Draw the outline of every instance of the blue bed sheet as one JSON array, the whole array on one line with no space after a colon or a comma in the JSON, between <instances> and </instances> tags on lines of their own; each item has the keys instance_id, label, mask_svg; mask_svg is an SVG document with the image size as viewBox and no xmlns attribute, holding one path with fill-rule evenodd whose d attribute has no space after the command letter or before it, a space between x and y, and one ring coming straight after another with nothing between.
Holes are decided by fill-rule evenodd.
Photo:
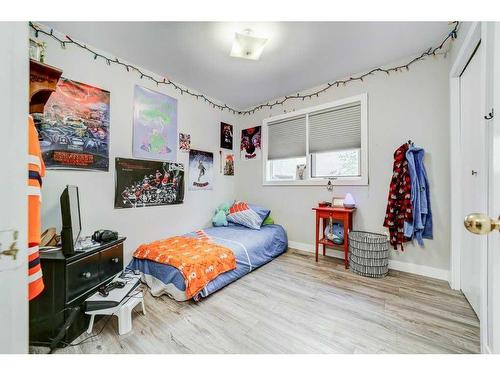
<instances>
[{"instance_id":1,"label":"blue bed sheet","mask_svg":"<svg viewBox=\"0 0 500 375\"><path fill-rule=\"evenodd\" d=\"M231 249L235 256L237 265L236 269L223 273L209 283L194 299L204 298L275 258L287 250L288 244L287 235L283 227L275 224L263 226L260 230L250 229L240 225L233 225L226 227L211 227L204 230L207 235L216 243ZM185 300L185 284L183 276L177 268L149 260L133 258L127 269L140 271L143 280L150 286L153 295L167 294L178 300ZM184 235L191 237L197 237L196 231Z\"/></svg>"}]
</instances>

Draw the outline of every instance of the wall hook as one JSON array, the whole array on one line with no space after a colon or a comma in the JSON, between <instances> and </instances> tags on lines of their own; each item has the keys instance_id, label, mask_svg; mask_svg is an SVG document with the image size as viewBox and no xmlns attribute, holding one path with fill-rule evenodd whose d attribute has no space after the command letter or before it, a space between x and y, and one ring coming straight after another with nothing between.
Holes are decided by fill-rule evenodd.
<instances>
[{"instance_id":1,"label":"wall hook","mask_svg":"<svg viewBox=\"0 0 500 375\"><path fill-rule=\"evenodd\" d=\"M491 120L494 116L494 109L492 109L490 113L486 116L484 116L484 119L489 120Z\"/></svg>"}]
</instances>

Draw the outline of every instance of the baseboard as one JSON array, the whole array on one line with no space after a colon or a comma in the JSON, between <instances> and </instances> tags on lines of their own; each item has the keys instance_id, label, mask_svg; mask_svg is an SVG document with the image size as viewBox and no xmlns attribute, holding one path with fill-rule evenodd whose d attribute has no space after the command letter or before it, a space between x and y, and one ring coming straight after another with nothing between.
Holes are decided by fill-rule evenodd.
<instances>
[{"instance_id":1,"label":"baseboard","mask_svg":"<svg viewBox=\"0 0 500 375\"><path fill-rule=\"evenodd\" d=\"M448 270L410 263L389 259L389 268L395 270L419 275L438 279L442 280L449 281L450 274ZM293 241L289 241L289 247L298 250L315 253L314 245ZM328 256L343 259L345 254L341 251L327 248L326 253Z\"/></svg>"},{"instance_id":2,"label":"baseboard","mask_svg":"<svg viewBox=\"0 0 500 375\"><path fill-rule=\"evenodd\" d=\"M389 262L389 268L400 271L438 279L443 280L449 282L449 277L450 275L448 270L436 268L428 266L405 262L398 261L390 259Z\"/></svg>"},{"instance_id":3,"label":"baseboard","mask_svg":"<svg viewBox=\"0 0 500 375\"><path fill-rule=\"evenodd\" d=\"M288 241L288 246L291 248L303 251L315 253L315 249L314 246L315 245L298 242L292 241ZM342 251L329 248L326 249L326 254L335 258L344 259L344 254ZM320 254L322 250L323 249L320 249Z\"/></svg>"},{"instance_id":4,"label":"baseboard","mask_svg":"<svg viewBox=\"0 0 500 375\"><path fill-rule=\"evenodd\" d=\"M482 349L482 354L493 354L493 353L490 347L486 344L485 343Z\"/></svg>"}]
</instances>

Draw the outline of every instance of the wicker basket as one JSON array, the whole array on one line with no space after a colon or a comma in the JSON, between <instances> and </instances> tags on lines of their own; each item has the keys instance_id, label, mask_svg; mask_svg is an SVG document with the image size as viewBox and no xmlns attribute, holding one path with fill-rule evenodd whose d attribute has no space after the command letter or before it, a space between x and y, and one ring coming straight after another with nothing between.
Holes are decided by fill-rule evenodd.
<instances>
[{"instance_id":1,"label":"wicker basket","mask_svg":"<svg viewBox=\"0 0 500 375\"><path fill-rule=\"evenodd\" d=\"M377 278L384 277L388 272L389 243L386 235L368 232L358 231L351 231L349 234L349 261L351 270L356 273L363 276Z\"/></svg>"}]
</instances>

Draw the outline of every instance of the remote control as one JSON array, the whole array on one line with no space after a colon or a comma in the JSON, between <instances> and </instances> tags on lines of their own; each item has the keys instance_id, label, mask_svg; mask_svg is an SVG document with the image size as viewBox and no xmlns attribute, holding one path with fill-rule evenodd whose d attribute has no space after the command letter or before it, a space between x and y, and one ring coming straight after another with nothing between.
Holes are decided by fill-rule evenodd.
<instances>
[{"instance_id":1,"label":"remote control","mask_svg":"<svg viewBox=\"0 0 500 375\"><path fill-rule=\"evenodd\" d=\"M121 281L115 281L108 284L109 285L99 287L98 290L99 294L103 297L107 297L108 296L110 291L117 288L123 288L125 285L125 283Z\"/></svg>"}]
</instances>

